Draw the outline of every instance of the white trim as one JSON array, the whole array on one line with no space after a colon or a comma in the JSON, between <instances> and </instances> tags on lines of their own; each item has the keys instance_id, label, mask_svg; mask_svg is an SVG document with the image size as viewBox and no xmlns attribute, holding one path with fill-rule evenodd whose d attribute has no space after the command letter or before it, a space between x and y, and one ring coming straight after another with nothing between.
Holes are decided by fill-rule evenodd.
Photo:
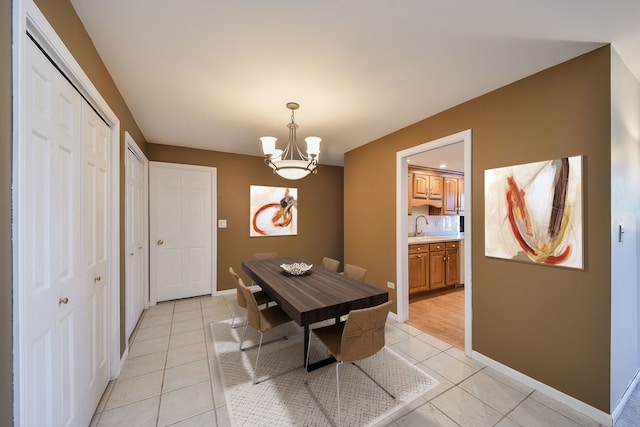
<instances>
[{"instance_id":1,"label":"white trim","mask_svg":"<svg viewBox=\"0 0 640 427\"><path fill-rule=\"evenodd\" d=\"M465 353L470 356L472 348L472 268L471 249L472 245L471 214L472 173L471 168L471 152L472 136L471 129L447 136L400 151L396 153L396 249L397 319L401 322L408 320L408 231L407 216L408 182L407 178L408 170L407 157L420 153L460 142L464 143L465 203L465 231L464 244L465 270L464 274L465 282Z\"/></svg>"},{"instance_id":2,"label":"white trim","mask_svg":"<svg viewBox=\"0 0 640 427\"><path fill-rule=\"evenodd\" d=\"M625 406L633 393L640 384L640 370L638 370L635 375L633 379L629 385L626 389L623 395L612 412L613 425L615 425Z\"/></svg>"},{"instance_id":3,"label":"white trim","mask_svg":"<svg viewBox=\"0 0 640 427\"><path fill-rule=\"evenodd\" d=\"M13 117L13 192L12 196L14 209L18 204L18 198L20 182L17 178L19 173L18 145L23 138L25 101L24 90L25 42L29 33L109 126L111 133L111 231L111 258L110 271L111 283L109 303L110 347L110 377L114 380L120 373L120 306L119 302L120 288L120 195L120 124L119 120L101 95L32 0L13 0L14 19L13 24ZM19 425L22 418L21 403L20 347L21 325L14 321L14 339L13 343L14 355L14 422ZM13 282L13 319L19 319L19 308L22 295L16 273ZM16 272L18 266L19 242L13 238L13 267ZM17 216L14 211L14 221L12 233L16 235L18 229Z\"/></svg>"},{"instance_id":4,"label":"white trim","mask_svg":"<svg viewBox=\"0 0 640 427\"><path fill-rule=\"evenodd\" d=\"M612 416L598 409L568 395L517 371L490 358L473 350L471 357L475 360L537 391L552 399L573 409L582 414L595 420L605 426L612 426Z\"/></svg>"},{"instance_id":5,"label":"white trim","mask_svg":"<svg viewBox=\"0 0 640 427\"><path fill-rule=\"evenodd\" d=\"M187 170L206 171L211 173L211 262L211 281L210 296L221 295L217 290L217 168L215 167L155 161L149 161L149 173L150 185L154 185L151 179L152 172L154 168L159 166L171 168ZM149 304L152 306L157 304L157 289L154 284L155 280L155 271L150 267L150 288ZM153 213L149 210L149 229L154 226L151 216ZM151 256L151 246L152 242L149 241L149 253Z\"/></svg>"}]
</instances>

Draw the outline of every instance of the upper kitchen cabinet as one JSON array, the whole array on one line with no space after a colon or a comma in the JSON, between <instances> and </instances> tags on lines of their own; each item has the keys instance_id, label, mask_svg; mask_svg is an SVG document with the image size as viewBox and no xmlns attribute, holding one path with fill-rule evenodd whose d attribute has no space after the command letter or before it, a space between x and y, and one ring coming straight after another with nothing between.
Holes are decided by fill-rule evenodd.
<instances>
[{"instance_id":1,"label":"upper kitchen cabinet","mask_svg":"<svg viewBox=\"0 0 640 427\"><path fill-rule=\"evenodd\" d=\"M430 215L459 215L464 213L464 179L462 175L455 172L448 171L444 172L427 168L422 168L418 167L409 169L409 180L408 184L409 194L409 215L413 206L429 205L429 211Z\"/></svg>"},{"instance_id":2,"label":"upper kitchen cabinet","mask_svg":"<svg viewBox=\"0 0 640 427\"><path fill-rule=\"evenodd\" d=\"M442 200L443 192L443 180L441 176L435 176L417 172L413 172L412 175L412 198L416 199L433 200Z\"/></svg>"},{"instance_id":3,"label":"upper kitchen cabinet","mask_svg":"<svg viewBox=\"0 0 640 427\"><path fill-rule=\"evenodd\" d=\"M459 215L464 214L464 179L452 177L444 177L444 188L443 211L443 215Z\"/></svg>"}]
</instances>

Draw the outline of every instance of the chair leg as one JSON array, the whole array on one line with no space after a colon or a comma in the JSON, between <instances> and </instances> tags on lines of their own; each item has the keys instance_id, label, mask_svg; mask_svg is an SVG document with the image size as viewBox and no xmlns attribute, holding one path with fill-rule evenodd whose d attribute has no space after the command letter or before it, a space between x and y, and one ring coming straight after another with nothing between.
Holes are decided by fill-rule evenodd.
<instances>
[{"instance_id":1,"label":"chair leg","mask_svg":"<svg viewBox=\"0 0 640 427\"><path fill-rule=\"evenodd\" d=\"M388 353L384 347L382 350L384 353L385 364L387 368L388 374L388 376L392 382L393 394L390 396L395 400L397 397L397 389L395 381L393 381L393 377L390 364L389 361L389 357Z\"/></svg>"},{"instance_id":2,"label":"chair leg","mask_svg":"<svg viewBox=\"0 0 640 427\"><path fill-rule=\"evenodd\" d=\"M241 325L236 326L234 325L236 316L237 315L240 308L241 307L237 306L233 314L231 326L231 328L235 328L234 329L241 326Z\"/></svg>"},{"instance_id":3,"label":"chair leg","mask_svg":"<svg viewBox=\"0 0 640 427\"><path fill-rule=\"evenodd\" d=\"M337 364L336 362L336 377L337 395L337 399L338 419L338 427L342 426L341 425L341 417L340 400L340 396L339 375L339 366L340 366L342 362L338 362Z\"/></svg>"},{"instance_id":4,"label":"chair leg","mask_svg":"<svg viewBox=\"0 0 640 427\"><path fill-rule=\"evenodd\" d=\"M260 331L260 339L258 347L254 369L253 375L253 379L252 379L254 384L257 384L256 377L257 379L257 370L259 359L264 333Z\"/></svg>"},{"instance_id":5,"label":"chair leg","mask_svg":"<svg viewBox=\"0 0 640 427\"><path fill-rule=\"evenodd\" d=\"M240 342L239 350L241 351L245 351L244 350L242 347L243 344L245 339L248 323L248 321L244 326L244 328L242 338Z\"/></svg>"}]
</instances>

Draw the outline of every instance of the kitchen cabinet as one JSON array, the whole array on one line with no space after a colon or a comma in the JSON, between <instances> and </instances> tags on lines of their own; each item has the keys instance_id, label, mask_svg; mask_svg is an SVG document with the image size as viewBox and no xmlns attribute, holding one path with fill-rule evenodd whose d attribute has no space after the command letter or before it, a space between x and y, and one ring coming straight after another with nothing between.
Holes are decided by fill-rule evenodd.
<instances>
[{"instance_id":1,"label":"kitchen cabinet","mask_svg":"<svg viewBox=\"0 0 640 427\"><path fill-rule=\"evenodd\" d=\"M445 177L444 182L443 215L457 215L464 214L464 179L461 179L453 177Z\"/></svg>"},{"instance_id":2,"label":"kitchen cabinet","mask_svg":"<svg viewBox=\"0 0 640 427\"><path fill-rule=\"evenodd\" d=\"M451 242L430 243L429 247L429 268L430 272L429 289L437 289L442 287L455 285L459 283L459 242L455 241Z\"/></svg>"},{"instance_id":3,"label":"kitchen cabinet","mask_svg":"<svg viewBox=\"0 0 640 427\"><path fill-rule=\"evenodd\" d=\"M443 194L443 178L440 176L429 175L420 173L413 173L412 186L412 190L411 194L413 199L430 200L442 200Z\"/></svg>"},{"instance_id":4,"label":"kitchen cabinet","mask_svg":"<svg viewBox=\"0 0 640 427\"><path fill-rule=\"evenodd\" d=\"M408 283L409 281L409 294L413 294L419 292L429 290L429 244L418 244L416 245L409 245L408 266L409 274Z\"/></svg>"}]
</instances>

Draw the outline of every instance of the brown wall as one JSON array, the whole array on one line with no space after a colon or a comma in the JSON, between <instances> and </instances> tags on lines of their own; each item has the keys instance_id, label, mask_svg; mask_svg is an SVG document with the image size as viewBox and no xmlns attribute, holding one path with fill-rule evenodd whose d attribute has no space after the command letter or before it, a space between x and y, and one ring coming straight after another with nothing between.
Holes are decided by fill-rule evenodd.
<instances>
[{"instance_id":1,"label":"brown wall","mask_svg":"<svg viewBox=\"0 0 640 427\"><path fill-rule=\"evenodd\" d=\"M12 363L12 317L13 310L12 301L12 258L11 207L12 139L12 81L11 36L12 27L11 6L11 0L0 0L0 153L0 323L0 342L4 343L0 352L0 425L11 425L13 412Z\"/></svg>"},{"instance_id":2,"label":"brown wall","mask_svg":"<svg viewBox=\"0 0 640 427\"><path fill-rule=\"evenodd\" d=\"M277 251L280 256L297 256L318 264L325 255L342 261L343 255L343 168L319 165L317 175L310 175L302 180L288 181L272 173L259 157L210 151L147 143L148 160L217 167L217 219L227 219L228 228L217 230L218 269L217 280L219 290L230 289L234 287L228 272L229 265L242 274L240 265L243 260L251 259L253 253ZM262 237L249 238L249 195L250 185L285 187L294 187L298 189L298 234L294 236Z\"/></svg>"},{"instance_id":3,"label":"brown wall","mask_svg":"<svg viewBox=\"0 0 640 427\"><path fill-rule=\"evenodd\" d=\"M370 282L382 288L389 281L395 281L395 152L467 129L472 129L472 213L473 343L474 350L599 409L609 413L610 283L610 50L607 46L492 92L429 118L347 153L345 157L345 259L368 268ZM549 267L488 258L484 256L484 222L483 175L485 169L576 155L584 155L584 270Z\"/></svg>"},{"instance_id":4,"label":"brown wall","mask_svg":"<svg viewBox=\"0 0 640 427\"><path fill-rule=\"evenodd\" d=\"M120 228L120 265L125 266L124 251L125 240L124 235L124 192L125 178L124 158L126 147L124 139L124 132L128 131L142 150L146 151L146 141L94 46L84 27L69 0L35 0L35 2L93 84L120 121L120 215L121 219ZM121 335L121 350L124 351L125 345L125 335L124 331L125 317L124 268L120 270L120 298L121 302L120 321L122 326Z\"/></svg>"}]
</instances>

